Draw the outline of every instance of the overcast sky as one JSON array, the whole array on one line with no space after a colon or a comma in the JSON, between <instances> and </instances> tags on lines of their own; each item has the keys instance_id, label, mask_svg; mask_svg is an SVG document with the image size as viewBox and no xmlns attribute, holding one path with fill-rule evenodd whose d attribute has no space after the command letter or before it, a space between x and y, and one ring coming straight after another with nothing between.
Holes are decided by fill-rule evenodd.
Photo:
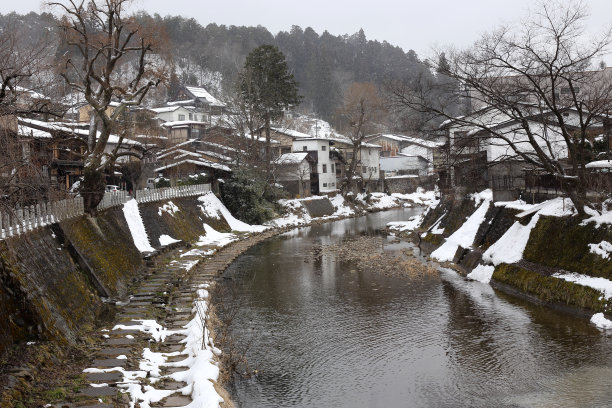
<instances>
[{"instance_id":1,"label":"overcast sky","mask_svg":"<svg viewBox=\"0 0 612 408\"><path fill-rule=\"evenodd\" d=\"M434 46L455 45L461 47L468 46L482 33L500 24L516 21L527 15L530 7L534 7L535 0L353 0L349 1L339 0L233 0L211 1L176 0L135 0L136 8L163 15L181 15L194 18L204 25L212 22L227 25L261 25L269 29L273 34L290 29L293 24L304 28L310 26L320 34L325 30L334 35L355 33L362 27L368 39L385 40L392 44L401 46L405 51L413 49L422 57L426 57ZM612 22L612 0L583 0L591 9L590 27L599 31ZM0 13L5 14L11 11L26 13L30 11L40 12L42 2L38 0L22 0L16 1L0 0Z\"/></svg>"}]
</instances>

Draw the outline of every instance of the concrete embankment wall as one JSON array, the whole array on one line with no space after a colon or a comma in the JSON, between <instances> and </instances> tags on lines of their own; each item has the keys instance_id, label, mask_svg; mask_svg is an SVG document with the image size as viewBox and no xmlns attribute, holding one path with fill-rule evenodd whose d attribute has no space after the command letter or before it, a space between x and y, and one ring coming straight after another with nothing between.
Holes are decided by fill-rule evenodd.
<instances>
[{"instance_id":1,"label":"concrete embankment wall","mask_svg":"<svg viewBox=\"0 0 612 408\"><path fill-rule=\"evenodd\" d=\"M24 235L0 241L0 355L4 354L13 344L25 341L49 338L70 343L76 342L84 329L90 328L103 318L108 309L103 301L107 297L119 299L127 295L130 284L136 280L145 265L142 255L135 246L121 207L116 207L100 213L94 218L83 216L45 227ZM168 235L177 240L192 241L205 234L203 223L207 223L219 231L229 231L229 226L223 217L208 217L201 211L196 197L169 200L179 209L172 213L159 210L167 201L142 204L138 207L153 248L160 249L159 236Z\"/></svg>"},{"instance_id":2,"label":"concrete embankment wall","mask_svg":"<svg viewBox=\"0 0 612 408\"><path fill-rule=\"evenodd\" d=\"M520 295L533 301L580 314L588 315L594 312L611 313L612 309L602 297L602 293L596 290L550 276L556 272L575 272L590 276L612 279L612 261L590 252L589 245L605 241L612 242L612 233L611 226L605 225L598 227L593 223L581 226L581 220L575 217L562 217L540 216L536 226L532 229L521 261L510 265L502 264L496 266L491 282L492 286L515 295ZM532 217L517 218L518 210L491 205L476 235L472 247L468 249L459 247L453 260L454 266L458 271L466 274L482 262L482 254L493 244L517 221L524 225L528 224ZM421 226L421 231L429 229L441 219L436 229L445 228L442 234L428 234L421 239L421 247L428 252L432 252L460 227L477 207L471 198L459 199L452 197L445 197L438 206L427 214Z\"/></svg>"}]
</instances>

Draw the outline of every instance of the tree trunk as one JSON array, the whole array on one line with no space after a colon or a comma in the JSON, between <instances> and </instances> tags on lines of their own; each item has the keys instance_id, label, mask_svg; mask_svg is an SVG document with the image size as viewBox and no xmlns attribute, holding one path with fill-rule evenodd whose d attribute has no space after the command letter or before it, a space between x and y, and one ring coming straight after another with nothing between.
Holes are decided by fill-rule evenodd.
<instances>
[{"instance_id":1,"label":"tree trunk","mask_svg":"<svg viewBox=\"0 0 612 408\"><path fill-rule=\"evenodd\" d=\"M85 167L84 172L84 176L79 189L79 193L83 197L84 209L87 214L94 215L96 212L97 205L102 201L105 193L105 177L103 173L93 169Z\"/></svg>"},{"instance_id":2,"label":"tree trunk","mask_svg":"<svg viewBox=\"0 0 612 408\"><path fill-rule=\"evenodd\" d=\"M266 176L268 180L270 179L271 167L270 168L271 156L271 152L270 129L270 116L269 112L266 112L265 119L265 130L266 134L265 151L265 160Z\"/></svg>"}]
</instances>

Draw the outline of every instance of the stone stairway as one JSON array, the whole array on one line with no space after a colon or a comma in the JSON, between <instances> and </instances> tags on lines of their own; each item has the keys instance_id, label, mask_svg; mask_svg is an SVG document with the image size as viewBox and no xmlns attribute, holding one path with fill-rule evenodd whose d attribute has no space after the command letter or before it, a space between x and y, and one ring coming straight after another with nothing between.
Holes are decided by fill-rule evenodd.
<instances>
[{"instance_id":1,"label":"stone stairway","mask_svg":"<svg viewBox=\"0 0 612 408\"><path fill-rule=\"evenodd\" d=\"M84 371L87 385L70 395L69 402L50 405L56 407L98 407L129 406L135 402L135 406L166 407L181 407L192 403L190 385L184 382L176 381L166 376L186 371L188 367L181 364L188 356L185 350L185 334L179 333L195 317L194 302L198 288L210 283L216 278L245 250L283 231L277 229L247 236L217 251L214 255L207 257L189 254L185 256L183 249L176 249L164 255L169 262L148 268L139 286L134 290L129 302L117 306L114 325L102 330L90 364ZM143 356L147 349L164 362L155 367L148 367ZM134 400L135 396L147 389L153 386L152 399L145 395L145 400ZM167 331L169 335L161 341L152 340L156 333ZM143 332L143 325L149 325ZM153 373L157 368L160 373Z\"/></svg>"}]
</instances>

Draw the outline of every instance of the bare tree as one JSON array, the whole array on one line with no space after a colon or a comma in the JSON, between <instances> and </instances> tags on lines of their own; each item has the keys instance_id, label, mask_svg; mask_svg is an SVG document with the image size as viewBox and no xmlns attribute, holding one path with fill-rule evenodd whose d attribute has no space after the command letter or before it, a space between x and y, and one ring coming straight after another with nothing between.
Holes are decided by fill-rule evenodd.
<instances>
[{"instance_id":1,"label":"bare tree","mask_svg":"<svg viewBox=\"0 0 612 408\"><path fill-rule=\"evenodd\" d=\"M344 103L337 113L340 128L350 140L351 146L350 151L346 158L348 162L348 168L346 172L346 176L341 185L341 190L345 193L349 192L353 185L357 168L360 162L361 147L366 135L373 133L376 123L385 113L385 104L384 100L380 95L375 85L371 83L355 83L350 86L344 96Z\"/></svg>"},{"instance_id":2,"label":"bare tree","mask_svg":"<svg viewBox=\"0 0 612 408\"><path fill-rule=\"evenodd\" d=\"M122 155L136 155L131 151L119 151L125 134L119 134L119 143L111 153L105 151L110 136L130 107L141 103L151 88L155 87L167 77L167 71L163 57L163 36L152 27L144 27L138 24L132 16L124 16L130 0L79 1L69 0L64 2L49 2L50 6L62 12L61 26L65 42L69 48L61 62L60 74L73 90L82 93L91 108L91 117L84 166L84 177L80 191L84 199L86 211L93 212L104 194L104 172L113 168L115 160Z\"/></svg>"},{"instance_id":3,"label":"bare tree","mask_svg":"<svg viewBox=\"0 0 612 408\"><path fill-rule=\"evenodd\" d=\"M507 151L499 160L517 160L558 178L580 214L584 214L584 206L588 204L586 198L586 164L591 146L590 135L593 126L600 127L612 104L612 70L595 68L595 60L607 53L612 37L610 27L596 39L586 39L585 30L587 11L582 2L567 2L539 3L537 12L517 27L501 27L484 35L468 50L446 50L446 67L435 66L435 68L462 86L440 92L439 86L427 81L391 84L389 88L396 105L432 114L464 127L461 145L474 147L478 144L505 146ZM483 115L476 113L456 118L446 107L455 106L462 100L469 102L473 108L486 107L495 113ZM448 101L439 101L439 95L443 95ZM502 122L513 126L500 127ZM568 152L560 155L559 150Z\"/></svg>"},{"instance_id":4,"label":"bare tree","mask_svg":"<svg viewBox=\"0 0 612 408\"><path fill-rule=\"evenodd\" d=\"M49 164L45 148L45 141L40 140L24 131L19 132L18 117L53 113L51 107L51 99L40 93L45 84L42 80L49 68L48 51L49 42L44 41L33 44L17 25L10 25L0 33L0 205L4 211L12 211L16 204L30 203L45 198L48 188L48 176L45 172ZM38 92L31 89L36 88Z\"/></svg>"}]
</instances>

